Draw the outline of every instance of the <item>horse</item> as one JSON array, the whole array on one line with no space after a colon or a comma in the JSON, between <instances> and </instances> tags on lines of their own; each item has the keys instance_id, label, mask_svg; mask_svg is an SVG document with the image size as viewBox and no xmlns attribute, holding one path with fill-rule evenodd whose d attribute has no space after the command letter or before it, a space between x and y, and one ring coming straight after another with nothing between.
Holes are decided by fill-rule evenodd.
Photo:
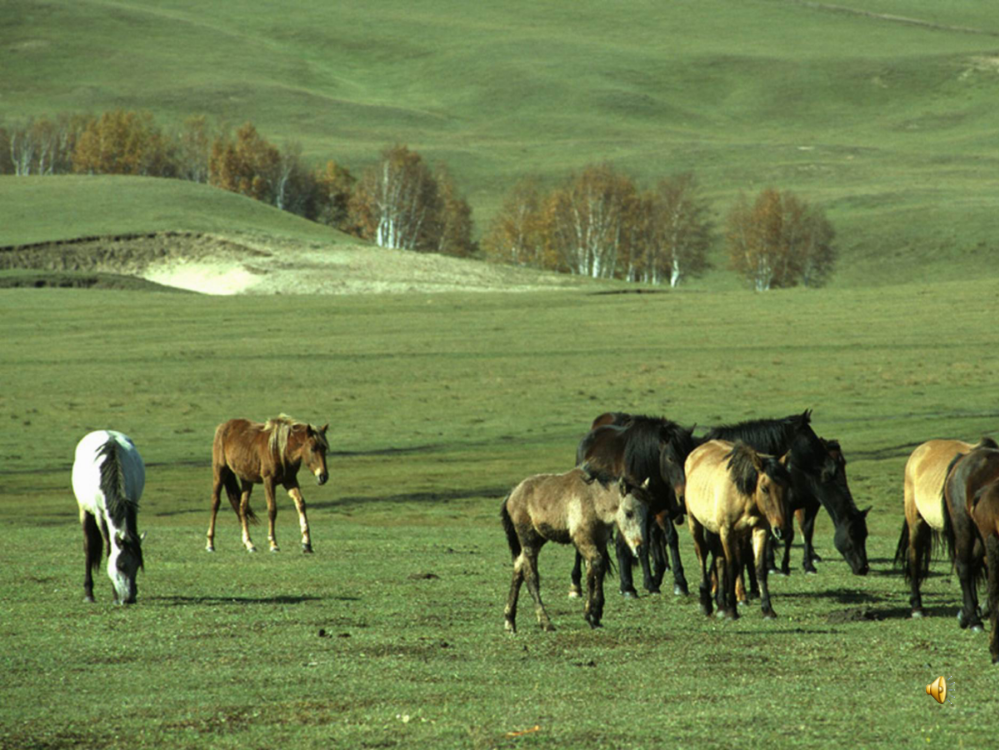
<instances>
[{"instance_id":1,"label":"horse","mask_svg":"<svg viewBox=\"0 0 999 750\"><path fill-rule=\"evenodd\" d=\"M607 544L615 526L628 545L636 552L643 546L648 482L640 487L585 466L563 474L539 474L521 481L503 502L500 515L513 561L513 576L505 613L505 630L516 633L516 607L521 584L525 581L536 605L536 613L541 628L546 631L555 630L541 601L537 559L540 549L548 540L564 544L572 543L587 562L587 592L583 618L593 628L600 627L604 605L603 580L608 565Z\"/></svg>"},{"instance_id":2,"label":"horse","mask_svg":"<svg viewBox=\"0 0 999 750\"><path fill-rule=\"evenodd\" d=\"M956 456L950 463L943 489L946 516L945 529L948 544L962 589L963 604L958 616L960 626L979 633L983 628L977 598L977 588L984 576L985 553L984 542L992 534L988 530L990 519L990 503L980 506L982 498L995 490L991 487L999 480L999 447L991 438L984 438L966 454ZM981 527L974 516L977 509L980 513L982 522Z\"/></svg>"},{"instance_id":3,"label":"horse","mask_svg":"<svg viewBox=\"0 0 999 750\"><path fill-rule=\"evenodd\" d=\"M592 429L579 443L576 454L576 466L586 463L638 485L649 479L650 511L646 536L649 541L638 558L642 567L645 589L651 593L659 593L664 571L672 567L674 578L674 594L683 595L689 593L678 548L678 535L669 522L672 517L679 524L683 508L678 504L676 488L682 484L682 463L693 446L692 432L667 419L613 412L600 415L594 420ZM616 548L619 563L620 591L626 598L637 596L632 577L631 565L634 559L627 545L619 537ZM571 576L570 596L578 596L580 592L582 558L577 553ZM672 564L667 563L662 544L663 534L669 547ZM649 551L653 557L654 573L649 562Z\"/></svg>"},{"instance_id":4,"label":"horse","mask_svg":"<svg viewBox=\"0 0 999 750\"><path fill-rule=\"evenodd\" d=\"M789 453L780 458L759 453L746 443L711 440L692 450L685 463L686 480L685 499L689 525L701 570L700 604L702 613L709 616L712 611L711 591L712 583L706 564L709 551L713 554L719 583L719 608L726 618L737 619L735 582L741 568L744 548L751 539L757 575L760 584L763 616L767 618L776 617L769 596L765 552L767 537L772 534L779 540L789 520L788 494L793 481L787 467L790 457Z\"/></svg>"},{"instance_id":5,"label":"horse","mask_svg":"<svg viewBox=\"0 0 999 750\"><path fill-rule=\"evenodd\" d=\"M954 558L954 537L945 497L945 486L948 475L957 459L973 450L976 446L963 441L952 439L934 439L923 443L914 450L906 462L904 473L904 518L895 556L895 565L902 567L904 578L911 586L910 604L912 618L924 617L920 590L922 581L928 576L933 545L942 537L949 557ZM967 621L962 621L962 627L982 628L976 612L974 617Z\"/></svg>"},{"instance_id":6,"label":"horse","mask_svg":"<svg viewBox=\"0 0 999 750\"><path fill-rule=\"evenodd\" d=\"M789 503L799 520L805 543L803 569L808 573L816 573L814 562L820 560L812 545L815 518L820 507L825 507L835 526L834 545L849 565L854 574L864 576L870 571L866 552L867 525L866 517L871 507L860 512L855 504L847 482L845 469L846 463L839 442L820 439L810 425L811 411L807 410L801 414L777 419L763 419L716 427L706 433L705 440L718 439L729 441L741 440L762 453L782 455L790 451L787 467L792 481ZM784 557L779 572L785 575L790 573L790 548L793 537L793 525L787 529Z\"/></svg>"},{"instance_id":7,"label":"horse","mask_svg":"<svg viewBox=\"0 0 999 750\"><path fill-rule=\"evenodd\" d=\"M990 614L991 633L989 646L992 663L999 664L999 489L999 451L996 442L988 438L984 439L968 453L956 460L946 482L945 491L947 506L954 517L958 508L963 506L975 528L977 541L984 541L986 562L989 571L988 580L988 607ZM955 555L959 560L962 555L961 545L956 534ZM973 607L971 611L977 614L977 607ZM970 590L975 593L973 585Z\"/></svg>"},{"instance_id":8,"label":"horse","mask_svg":"<svg viewBox=\"0 0 999 750\"><path fill-rule=\"evenodd\" d=\"M275 533L276 506L275 491L277 484L282 484L296 505L300 522L302 551L307 554L313 552L305 504L297 479L297 474L303 462L321 487L329 479L325 457L329 447L326 435L329 425L318 428L283 414L262 424L243 419L233 419L217 426L213 444L213 478L211 515L207 535L207 551L214 552L215 523L223 485L241 524L243 545L250 552L257 551L249 535L248 521L257 522L249 503L253 484L263 483L269 516L269 545L271 553L279 551Z\"/></svg>"},{"instance_id":9,"label":"horse","mask_svg":"<svg viewBox=\"0 0 999 750\"><path fill-rule=\"evenodd\" d=\"M85 600L93 603L93 571L100 563L104 546L107 551L107 572L113 586L113 599L116 604L134 604L137 594L136 576L139 569L143 568L142 541L137 525L138 504L145 485L145 469L143 461L132 440L121 432L104 430L89 433L77 444L72 472L72 485L79 509L79 515L84 537L85 573L84 584Z\"/></svg>"}]
</instances>

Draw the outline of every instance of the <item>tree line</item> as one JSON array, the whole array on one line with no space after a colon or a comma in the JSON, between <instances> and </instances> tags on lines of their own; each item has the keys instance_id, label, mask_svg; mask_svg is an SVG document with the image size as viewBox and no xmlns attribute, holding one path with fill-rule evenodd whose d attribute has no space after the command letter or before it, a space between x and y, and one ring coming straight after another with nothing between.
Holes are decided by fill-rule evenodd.
<instances>
[{"instance_id":1,"label":"tree line","mask_svg":"<svg viewBox=\"0 0 999 750\"><path fill-rule=\"evenodd\" d=\"M39 175L76 173L138 175L192 180L238 193L389 248L473 257L573 274L674 286L709 269L708 252L717 237L711 206L692 172L663 177L653 188L641 191L632 178L605 164L590 166L546 190L532 177L513 186L479 244L473 241L472 210L445 165L429 166L420 154L401 144L384 149L376 162L358 176L332 159L315 168L305 164L298 144L273 145L249 122L234 131L194 115L171 132L159 127L150 113L118 109L95 116L75 115L33 118L12 127L0 127L0 174ZM788 192L767 188L751 200L741 194L725 218L723 235L730 266L756 291L797 285L820 286L828 280L835 262L834 231L821 209Z\"/></svg>"}]
</instances>

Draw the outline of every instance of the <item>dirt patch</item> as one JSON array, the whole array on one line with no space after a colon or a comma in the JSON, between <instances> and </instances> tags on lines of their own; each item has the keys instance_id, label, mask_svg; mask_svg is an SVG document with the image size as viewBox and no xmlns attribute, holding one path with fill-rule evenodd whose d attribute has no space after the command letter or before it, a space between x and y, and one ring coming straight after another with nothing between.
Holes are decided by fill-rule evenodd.
<instances>
[{"instance_id":1,"label":"dirt patch","mask_svg":"<svg viewBox=\"0 0 999 750\"><path fill-rule=\"evenodd\" d=\"M117 274L139 278L161 285L215 295L246 294L335 294L466 291L525 291L578 288L588 282L579 278L438 255L346 244L324 245L248 235L221 236L198 233L169 232L152 234L80 238L76 240L0 248L0 270L25 269L36 271Z\"/></svg>"}]
</instances>

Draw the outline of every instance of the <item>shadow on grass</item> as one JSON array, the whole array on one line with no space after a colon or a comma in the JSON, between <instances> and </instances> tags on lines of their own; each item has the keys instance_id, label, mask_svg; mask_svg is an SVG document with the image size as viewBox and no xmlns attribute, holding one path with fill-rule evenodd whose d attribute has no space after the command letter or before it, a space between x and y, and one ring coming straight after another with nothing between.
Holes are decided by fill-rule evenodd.
<instances>
[{"instance_id":1,"label":"shadow on grass","mask_svg":"<svg viewBox=\"0 0 999 750\"><path fill-rule=\"evenodd\" d=\"M877 603L885 601L887 597L856 590L843 588L838 588L812 592L775 592L780 598L823 599L833 599L840 603L848 604Z\"/></svg>"},{"instance_id":2,"label":"shadow on grass","mask_svg":"<svg viewBox=\"0 0 999 750\"><path fill-rule=\"evenodd\" d=\"M494 498L498 500L506 496L511 488L505 485L501 487L488 487L442 491L432 491L375 496L346 496L327 501L308 501L308 508L342 510L379 503L401 504L418 503L445 503L455 500L461 500L475 498Z\"/></svg>"},{"instance_id":3,"label":"shadow on grass","mask_svg":"<svg viewBox=\"0 0 999 750\"><path fill-rule=\"evenodd\" d=\"M236 604L240 605L253 604L299 604L310 601L323 601L324 597L308 596L243 597L207 596L152 596L147 598L156 602L174 606L217 604ZM359 601L359 597L328 597L335 600L350 601Z\"/></svg>"}]
</instances>

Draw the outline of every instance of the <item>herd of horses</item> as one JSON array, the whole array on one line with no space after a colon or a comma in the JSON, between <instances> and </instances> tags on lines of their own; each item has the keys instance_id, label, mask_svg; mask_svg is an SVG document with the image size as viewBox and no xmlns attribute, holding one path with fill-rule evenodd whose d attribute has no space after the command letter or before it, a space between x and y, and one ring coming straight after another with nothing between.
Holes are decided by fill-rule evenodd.
<instances>
[{"instance_id":1,"label":"herd of horses","mask_svg":"<svg viewBox=\"0 0 999 750\"><path fill-rule=\"evenodd\" d=\"M838 441L822 439L812 430L810 410L802 414L715 427L700 435L668 419L614 412L599 415L577 447L575 468L561 474L542 474L523 479L503 501L500 515L513 561L513 576L505 610L505 629L515 633L519 588L526 582L541 628L554 630L541 599L537 561L540 548L548 541L574 545L577 557L571 575L570 596L582 596L582 567L586 568L584 618L591 627L600 627L604 607L603 580L610 565L608 548L614 540L622 595L636 596L631 567L637 559L647 592L659 593L666 570L672 570L675 594L688 594L676 529L686 520L700 568L700 607L702 614L738 618L738 605L758 594L764 617L775 617L767 582L769 572L789 573L795 517L804 538L803 570L814 573L818 557L812 543L816 515L824 507L835 527L834 545L856 575L868 574L866 513L856 507L847 481L845 457ZM927 575L933 542L943 540L959 576L964 600L958 618L962 628L983 629L976 587L987 579L992 663L999 663L999 473L999 445L988 437L975 444L954 440L931 440L919 446L907 460L904 485L905 517L895 559L911 586L912 618L923 617L920 588ZM218 426L212 445L213 480L207 550L214 551L215 523L223 488L241 524L243 547L254 552L248 524L256 519L249 502L254 484L263 484L268 509L270 550L277 552L275 490L281 484L299 511L302 552L313 552L305 504L296 476L303 464L321 486L327 481L328 424L321 428L282 415L263 424L235 418ZM130 437L106 429L86 435L77 446L72 476L84 537L86 599L93 602L93 573L107 550L107 570L116 604L136 601L136 576L144 564L136 515L146 476L143 461ZM784 544L781 564L777 568L774 547Z\"/></svg>"}]
</instances>

